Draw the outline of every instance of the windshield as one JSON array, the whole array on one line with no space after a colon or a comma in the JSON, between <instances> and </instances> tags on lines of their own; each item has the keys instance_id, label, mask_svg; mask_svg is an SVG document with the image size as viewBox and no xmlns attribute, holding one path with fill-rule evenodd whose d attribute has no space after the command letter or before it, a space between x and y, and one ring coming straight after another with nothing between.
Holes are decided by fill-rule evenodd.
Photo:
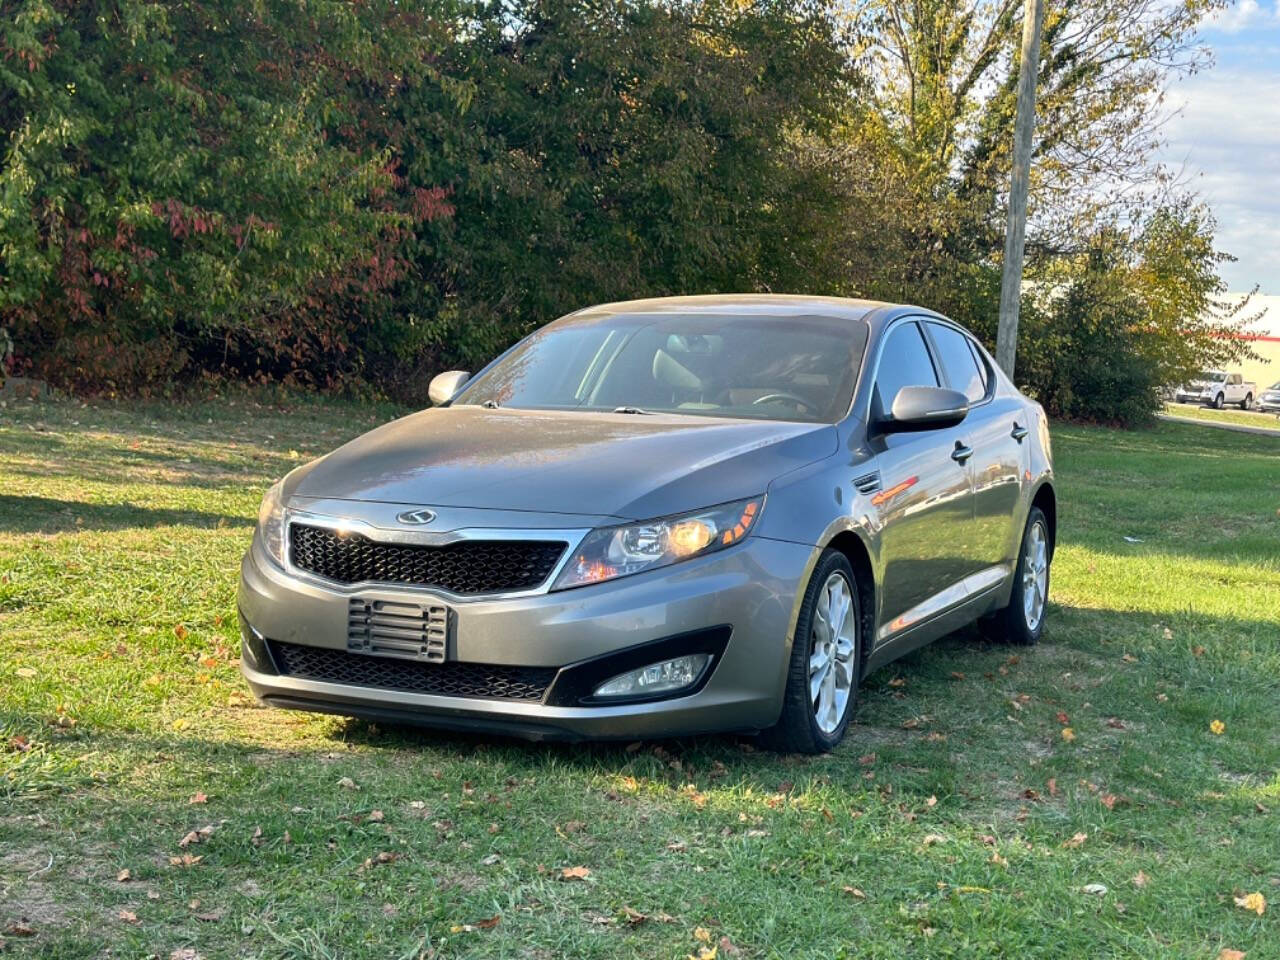
<instances>
[{"instance_id":1,"label":"windshield","mask_svg":"<svg viewBox=\"0 0 1280 960\"><path fill-rule=\"evenodd\" d=\"M1226 375L1224 372L1212 371L1207 372L1203 372L1199 375L1198 379L1203 382L1220 382L1226 380Z\"/></svg>"},{"instance_id":2,"label":"windshield","mask_svg":"<svg viewBox=\"0 0 1280 960\"><path fill-rule=\"evenodd\" d=\"M1275 382L1267 389L1273 391L1280 391L1280 381Z\"/></svg>"},{"instance_id":3,"label":"windshield","mask_svg":"<svg viewBox=\"0 0 1280 960\"><path fill-rule=\"evenodd\" d=\"M665 315L613 316L544 328L525 339L465 388L454 403L498 405L508 407L650 412L832 423L846 415L868 333L863 321L823 316Z\"/></svg>"}]
</instances>

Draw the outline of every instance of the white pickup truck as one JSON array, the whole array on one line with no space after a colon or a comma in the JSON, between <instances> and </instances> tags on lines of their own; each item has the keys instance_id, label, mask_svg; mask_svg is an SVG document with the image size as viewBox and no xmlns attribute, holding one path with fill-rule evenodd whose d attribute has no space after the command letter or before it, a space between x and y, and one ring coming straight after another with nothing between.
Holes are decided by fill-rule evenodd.
<instances>
[{"instance_id":1,"label":"white pickup truck","mask_svg":"<svg viewBox=\"0 0 1280 960\"><path fill-rule=\"evenodd\" d=\"M1199 378L1177 388L1175 397L1178 402L1208 404L1219 410L1227 404L1237 404L1244 410L1251 409L1257 393L1256 384L1251 381L1244 381L1240 373L1228 373L1221 371L1208 371L1201 374Z\"/></svg>"}]
</instances>

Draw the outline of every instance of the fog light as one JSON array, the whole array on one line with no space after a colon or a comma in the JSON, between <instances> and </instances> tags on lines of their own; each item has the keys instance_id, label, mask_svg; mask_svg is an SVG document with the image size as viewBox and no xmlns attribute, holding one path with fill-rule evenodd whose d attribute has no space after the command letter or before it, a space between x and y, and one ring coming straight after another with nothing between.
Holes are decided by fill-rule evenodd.
<instances>
[{"instance_id":1,"label":"fog light","mask_svg":"<svg viewBox=\"0 0 1280 960\"><path fill-rule=\"evenodd\" d=\"M697 682L711 658L709 654L697 653L659 662L615 676L595 689L594 696L604 698L631 697L676 691L690 686Z\"/></svg>"}]
</instances>

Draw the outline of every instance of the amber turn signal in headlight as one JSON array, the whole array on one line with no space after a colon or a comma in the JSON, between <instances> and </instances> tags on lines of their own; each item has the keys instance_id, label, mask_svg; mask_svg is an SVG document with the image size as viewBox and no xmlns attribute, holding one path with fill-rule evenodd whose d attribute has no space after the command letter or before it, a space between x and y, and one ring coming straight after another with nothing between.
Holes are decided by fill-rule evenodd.
<instances>
[{"instance_id":1,"label":"amber turn signal in headlight","mask_svg":"<svg viewBox=\"0 0 1280 960\"><path fill-rule=\"evenodd\" d=\"M554 590L600 582L653 569L726 548L745 538L758 519L763 503L763 496L725 504L688 514L621 526L597 529L589 533L553 585Z\"/></svg>"}]
</instances>

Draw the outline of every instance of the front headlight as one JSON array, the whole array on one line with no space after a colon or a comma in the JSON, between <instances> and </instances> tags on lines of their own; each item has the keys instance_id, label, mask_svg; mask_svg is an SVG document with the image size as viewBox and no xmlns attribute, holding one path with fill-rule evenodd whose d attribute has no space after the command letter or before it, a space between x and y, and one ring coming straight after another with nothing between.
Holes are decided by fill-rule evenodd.
<instances>
[{"instance_id":1,"label":"front headlight","mask_svg":"<svg viewBox=\"0 0 1280 960\"><path fill-rule=\"evenodd\" d=\"M265 494L258 514L258 536L263 547L270 557L284 567L284 506L282 496L283 479L272 486Z\"/></svg>"},{"instance_id":2,"label":"front headlight","mask_svg":"<svg viewBox=\"0 0 1280 960\"><path fill-rule=\"evenodd\" d=\"M557 579L552 589L562 589L600 582L653 569L720 550L742 541L757 521L765 499L761 497L729 503L674 517L594 530L587 536Z\"/></svg>"}]
</instances>

